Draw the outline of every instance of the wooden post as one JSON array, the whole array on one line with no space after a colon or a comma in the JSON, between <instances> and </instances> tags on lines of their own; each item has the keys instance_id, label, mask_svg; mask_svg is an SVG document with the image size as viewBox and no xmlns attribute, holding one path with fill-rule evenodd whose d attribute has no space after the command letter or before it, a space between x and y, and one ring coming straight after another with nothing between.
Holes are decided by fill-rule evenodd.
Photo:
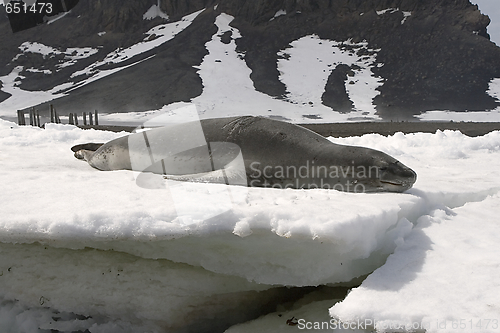
<instances>
[{"instance_id":1,"label":"wooden post","mask_svg":"<svg viewBox=\"0 0 500 333\"><path fill-rule=\"evenodd\" d=\"M37 126L40 127L41 127L40 117L39 112L40 111L36 110L36 116Z\"/></svg>"},{"instance_id":2,"label":"wooden post","mask_svg":"<svg viewBox=\"0 0 500 333\"><path fill-rule=\"evenodd\" d=\"M34 111L32 108L29 112L30 127L31 126L35 125L34 124Z\"/></svg>"},{"instance_id":3,"label":"wooden post","mask_svg":"<svg viewBox=\"0 0 500 333\"><path fill-rule=\"evenodd\" d=\"M83 112L83 125L86 126L87 125L86 112Z\"/></svg>"},{"instance_id":4,"label":"wooden post","mask_svg":"<svg viewBox=\"0 0 500 333\"><path fill-rule=\"evenodd\" d=\"M20 110L17 111L18 115L18 123L21 127L21 125L25 125L25 120L24 111Z\"/></svg>"},{"instance_id":5,"label":"wooden post","mask_svg":"<svg viewBox=\"0 0 500 333\"><path fill-rule=\"evenodd\" d=\"M51 116L50 122L53 123L55 122L54 111L53 106L51 103L49 107L50 111L50 118Z\"/></svg>"},{"instance_id":6,"label":"wooden post","mask_svg":"<svg viewBox=\"0 0 500 333\"><path fill-rule=\"evenodd\" d=\"M93 126L93 116L91 112L89 112L89 125L92 126Z\"/></svg>"},{"instance_id":7,"label":"wooden post","mask_svg":"<svg viewBox=\"0 0 500 333\"><path fill-rule=\"evenodd\" d=\"M70 113L69 116L69 124L74 125L74 122L73 113Z\"/></svg>"},{"instance_id":8,"label":"wooden post","mask_svg":"<svg viewBox=\"0 0 500 333\"><path fill-rule=\"evenodd\" d=\"M58 114L55 108L54 109L54 114L55 122L58 124L62 123L61 122Z\"/></svg>"},{"instance_id":9,"label":"wooden post","mask_svg":"<svg viewBox=\"0 0 500 333\"><path fill-rule=\"evenodd\" d=\"M76 112L74 115L74 117L75 125L78 126L78 117Z\"/></svg>"},{"instance_id":10,"label":"wooden post","mask_svg":"<svg viewBox=\"0 0 500 333\"><path fill-rule=\"evenodd\" d=\"M94 112L95 118L94 116L95 120L95 125L97 126L99 125L98 120L98 112L96 109Z\"/></svg>"}]
</instances>

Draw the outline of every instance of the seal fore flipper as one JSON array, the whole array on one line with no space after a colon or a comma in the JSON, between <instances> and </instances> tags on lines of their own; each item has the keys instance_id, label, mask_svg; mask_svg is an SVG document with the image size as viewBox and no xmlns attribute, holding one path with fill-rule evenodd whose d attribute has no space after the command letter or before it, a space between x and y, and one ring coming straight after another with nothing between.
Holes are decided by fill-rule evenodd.
<instances>
[{"instance_id":1,"label":"seal fore flipper","mask_svg":"<svg viewBox=\"0 0 500 333\"><path fill-rule=\"evenodd\" d=\"M182 181L202 183L214 183L219 184L234 185L247 186L247 179L244 170L237 170L240 168L231 167L220 169L204 173L181 175L165 175L164 178L169 180Z\"/></svg>"}]
</instances>

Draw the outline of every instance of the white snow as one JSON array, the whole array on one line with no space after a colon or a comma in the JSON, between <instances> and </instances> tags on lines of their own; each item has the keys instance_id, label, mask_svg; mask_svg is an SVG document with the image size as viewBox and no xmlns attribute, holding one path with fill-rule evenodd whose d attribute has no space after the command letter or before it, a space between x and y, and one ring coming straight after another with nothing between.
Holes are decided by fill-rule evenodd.
<instances>
[{"instance_id":1,"label":"white snow","mask_svg":"<svg viewBox=\"0 0 500 333\"><path fill-rule=\"evenodd\" d=\"M489 95L495 98L500 100L500 78L495 78L490 81L489 88L487 92Z\"/></svg>"},{"instance_id":2,"label":"white snow","mask_svg":"<svg viewBox=\"0 0 500 333\"><path fill-rule=\"evenodd\" d=\"M402 21L401 20L401 24L404 24L408 17L412 15L412 12L410 11L402 11L404 17Z\"/></svg>"},{"instance_id":3,"label":"white snow","mask_svg":"<svg viewBox=\"0 0 500 333\"><path fill-rule=\"evenodd\" d=\"M102 124L117 124L124 123L130 126L140 126L149 121L159 118L163 119L168 116L168 123L185 122L196 119L190 119L190 114L185 112L188 107L192 106L192 103L180 102L173 103L158 110L153 110L136 112L124 113L99 114L99 119ZM181 116L181 121L176 119Z\"/></svg>"},{"instance_id":4,"label":"white snow","mask_svg":"<svg viewBox=\"0 0 500 333\"><path fill-rule=\"evenodd\" d=\"M47 22L47 24L52 24L62 18L69 14L72 11L67 11L69 12L64 12L54 16L50 18Z\"/></svg>"},{"instance_id":5,"label":"white snow","mask_svg":"<svg viewBox=\"0 0 500 333\"><path fill-rule=\"evenodd\" d=\"M498 238L500 227L498 220L498 210L500 203L498 192L479 202L469 202L462 206L452 210L445 208L437 209L419 219L415 228L384 265L368 277L359 288L354 289L343 302L332 307L330 313L344 321L372 318L377 323L376 328L406 326L422 327L429 332L498 332L500 321L499 305L497 294L500 286L496 278L500 265ZM432 295L444 295L439 298Z\"/></svg>"},{"instance_id":6,"label":"white snow","mask_svg":"<svg viewBox=\"0 0 500 333\"><path fill-rule=\"evenodd\" d=\"M167 327L174 332L189 325L199 325L215 315L223 322L236 313L243 314L253 306L261 306L275 296L272 286L304 286L342 282L375 271L340 304L333 298L310 298L308 302L300 301L292 308L243 325L237 326L234 331L278 331L277 327L293 316L302 323L324 321L349 325L359 320L377 323L378 327L419 322L432 332L442 332L431 325L447 321L449 327L461 319L476 324L478 320L495 319L500 304L495 296L500 292L500 286L493 277L500 273L497 212L500 201L500 180L497 175L500 164L500 131L472 139L454 131L394 135L389 137L374 134L348 138L330 138L333 142L371 147L387 152L415 170L419 176L415 188L406 193L355 194L324 190L283 190L232 186L232 191L243 191L244 200L232 201L224 196L224 185L175 183L156 190L138 187L134 173L127 171L101 172L74 158L69 148L78 143L107 141L125 134L80 129L67 125L47 125L46 130L1 121L0 125L0 181L5 189L0 194L1 217L0 222L0 326L18 332L22 326L31 327L85 329L96 332L158 331ZM49 320L58 310L64 318L57 322Z\"/></svg>"}]
</instances>

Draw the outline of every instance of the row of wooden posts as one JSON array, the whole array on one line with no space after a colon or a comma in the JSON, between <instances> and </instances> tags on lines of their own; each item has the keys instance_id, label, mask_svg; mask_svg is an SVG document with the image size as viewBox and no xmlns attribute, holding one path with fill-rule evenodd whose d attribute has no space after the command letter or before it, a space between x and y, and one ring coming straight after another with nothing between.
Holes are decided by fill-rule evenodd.
<instances>
[{"instance_id":1,"label":"row of wooden posts","mask_svg":"<svg viewBox=\"0 0 500 333\"><path fill-rule=\"evenodd\" d=\"M93 112L82 112L83 126L91 125L89 126L99 125L98 111L96 110ZM40 116L39 111L32 108L29 112L29 125L34 126L42 127L40 120ZM61 123L60 118L54 106L52 104L49 106L50 112L50 123ZM25 111L21 110L17 110L18 122L19 125L27 125L26 120L26 116ZM69 124L78 126L79 125L77 113L69 113ZM87 121L87 113L88 115L88 124Z\"/></svg>"}]
</instances>

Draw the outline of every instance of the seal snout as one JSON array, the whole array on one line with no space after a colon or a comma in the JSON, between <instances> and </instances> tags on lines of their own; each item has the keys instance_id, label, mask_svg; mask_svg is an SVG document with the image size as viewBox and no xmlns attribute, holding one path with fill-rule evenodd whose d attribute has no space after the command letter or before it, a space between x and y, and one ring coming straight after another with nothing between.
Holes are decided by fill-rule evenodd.
<instances>
[{"instance_id":1,"label":"seal snout","mask_svg":"<svg viewBox=\"0 0 500 333\"><path fill-rule=\"evenodd\" d=\"M417 177L416 172L411 169L407 167L399 161L392 162L387 167L381 168L382 172L380 180L386 190L391 191L402 192L407 190L411 188L416 181Z\"/></svg>"}]
</instances>

